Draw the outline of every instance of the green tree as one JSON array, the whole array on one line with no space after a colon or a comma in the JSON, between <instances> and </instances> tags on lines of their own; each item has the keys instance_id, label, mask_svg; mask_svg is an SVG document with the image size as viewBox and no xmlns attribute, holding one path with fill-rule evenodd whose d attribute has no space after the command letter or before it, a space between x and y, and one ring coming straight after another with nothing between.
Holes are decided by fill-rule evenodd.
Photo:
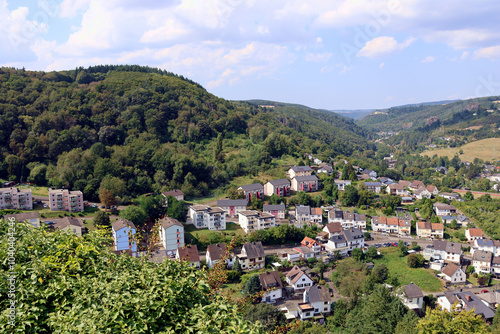
<instances>
[{"instance_id":1,"label":"green tree","mask_svg":"<svg viewBox=\"0 0 500 334\"><path fill-rule=\"evenodd\" d=\"M348 185L347 187L346 185L344 192L342 192L340 196L340 200L343 206L354 206L358 203L359 199L359 195L357 189L352 185Z\"/></svg>"},{"instance_id":2,"label":"green tree","mask_svg":"<svg viewBox=\"0 0 500 334\"><path fill-rule=\"evenodd\" d=\"M471 191L467 191L464 196L464 199L468 201L470 201L474 199L474 196Z\"/></svg>"},{"instance_id":3,"label":"green tree","mask_svg":"<svg viewBox=\"0 0 500 334\"><path fill-rule=\"evenodd\" d=\"M354 248L352 251L352 255L353 259L354 259L358 262L362 261L364 256L363 250L360 248Z\"/></svg>"},{"instance_id":4,"label":"green tree","mask_svg":"<svg viewBox=\"0 0 500 334\"><path fill-rule=\"evenodd\" d=\"M418 268L423 266L425 261L424 257L420 254L414 254L416 253L408 255L407 259L407 263L410 268Z\"/></svg>"},{"instance_id":5,"label":"green tree","mask_svg":"<svg viewBox=\"0 0 500 334\"><path fill-rule=\"evenodd\" d=\"M387 280L389 272L389 270L388 268L384 263L375 265L373 269L371 274L375 281L379 283L383 283Z\"/></svg>"},{"instance_id":6,"label":"green tree","mask_svg":"<svg viewBox=\"0 0 500 334\"><path fill-rule=\"evenodd\" d=\"M258 275L254 274L247 281L243 290L246 295L253 295L261 291L262 289L259 277Z\"/></svg>"},{"instance_id":7,"label":"green tree","mask_svg":"<svg viewBox=\"0 0 500 334\"><path fill-rule=\"evenodd\" d=\"M450 228L455 230L459 228L458 223L456 219L453 219L450 224Z\"/></svg>"},{"instance_id":8,"label":"green tree","mask_svg":"<svg viewBox=\"0 0 500 334\"><path fill-rule=\"evenodd\" d=\"M400 257L403 257L407 255L408 250L403 240L399 240L398 243L398 252Z\"/></svg>"},{"instance_id":9,"label":"green tree","mask_svg":"<svg viewBox=\"0 0 500 334\"><path fill-rule=\"evenodd\" d=\"M176 199L176 198L172 196L167 196L168 206L166 212L167 217L175 218L181 222L185 222L186 220L188 209L186 204L184 201L180 201Z\"/></svg>"},{"instance_id":10,"label":"green tree","mask_svg":"<svg viewBox=\"0 0 500 334\"><path fill-rule=\"evenodd\" d=\"M232 270L236 271L240 276L243 272L241 265L239 261L239 259L240 258L236 257L235 262L234 262Z\"/></svg>"},{"instance_id":11,"label":"green tree","mask_svg":"<svg viewBox=\"0 0 500 334\"><path fill-rule=\"evenodd\" d=\"M370 246L367 251L365 255L371 259L376 259L378 256L378 252L376 247L372 246Z\"/></svg>"},{"instance_id":12,"label":"green tree","mask_svg":"<svg viewBox=\"0 0 500 334\"><path fill-rule=\"evenodd\" d=\"M481 333L481 334L490 332L490 328L479 315L475 315L474 310L463 310L459 312L454 311L450 312L436 308L436 309L425 312L428 314L424 318L420 319L416 327L418 334L445 333L470 334Z\"/></svg>"},{"instance_id":13,"label":"green tree","mask_svg":"<svg viewBox=\"0 0 500 334\"><path fill-rule=\"evenodd\" d=\"M141 207L133 205L131 205L120 211L119 216L122 218L130 221L133 222L136 227L142 227L146 221L147 217L147 215Z\"/></svg>"},{"instance_id":14,"label":"green tree","mask_svg":"<svg viewBox=\"0 0 500 334\"><path fill-rule=\"evenodd\" d=\"M95 225L98 226L110 226L110 220L109 216L106 212L102 211L97 211L95 215L93 220Z\"/></svg>"},{"instance_id":15,"label":"green tree","mask_svg":"<svg viewBox=\"0 0 500 334\"><path fill-rule=\"evenodd\" d=\"M243 315L246 320L250 323L256 323L258 322L263 325L263 329L268 332L286 324L286 319L284 313L274 306L266 303L250 304L250 303L245 306L243 311Z\"/></svg>"},{"instance_id":16,"label":"green tree","mask_svg":"<svg viewBox=\"0 0 500 334\"><path fill-rule=\"evenodd\" d=\"M139 197L137 201L139 205L147 215L150 220L154 222L158 219L163 217L167 213L167 209L165 197L163 195L159 195L153 196L154 195L146 196L144 195Z\"/></svg>"}]
</instances>

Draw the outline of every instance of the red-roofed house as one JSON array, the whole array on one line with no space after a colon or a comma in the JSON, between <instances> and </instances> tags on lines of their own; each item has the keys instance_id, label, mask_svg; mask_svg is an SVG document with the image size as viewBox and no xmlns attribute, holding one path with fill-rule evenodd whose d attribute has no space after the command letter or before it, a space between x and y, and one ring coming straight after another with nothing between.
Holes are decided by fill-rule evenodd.
<instances>
[{"instance_id":1,"label":"red-roofed house","mask_svg":"<svg viewBox=\"0 0 500 334\"><path fill-rule=\"evenodd\" d=\"M471 228L465 231L465 235L468 241L471 242L472 242L477 239L481 239L484 237L482 229L475 228Z\"/></svg>"},{"instance_id":2,"label":"red-roofed house","mask_svg":"<svg viewBox=\"0 0 500 334\"><path fill-rule=\"evenodd\" d=\"M286 282L296 290L302 290L309 286L313 286L313 280L297 266L295 265L286 275Z\"/></svg>"}]
</instances>

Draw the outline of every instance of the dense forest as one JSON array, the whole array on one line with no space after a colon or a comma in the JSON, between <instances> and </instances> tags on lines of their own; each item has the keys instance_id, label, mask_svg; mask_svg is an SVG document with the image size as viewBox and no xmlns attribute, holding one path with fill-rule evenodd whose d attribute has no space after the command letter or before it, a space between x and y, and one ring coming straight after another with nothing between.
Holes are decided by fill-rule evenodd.
<instances>
[{"instance_id":1,"label":"dense forest","mask_svg":"<svg viewBox=\"0 0 500 334\"><path fill-rule=\"evenodd\" d=\"M0 164L0 178L32 182L36 184L83 190L86 199L97 199L100 186L112 191L114 195L124 202L141 193L179 188L189 196L206 196L212 189L226 187L234 177L257 173L274 168L271 164L272 158L287 154L299 157L304 153L312 153L325 160L341 155L346 156L367 150L377 150L366 138L371 134L349 120L330 112L287 106L276 108L263 108L254 103L229 101L213 96L198 84L169 72L147 67L105 65L58 72L35 72L22 69L0 68L0 147L3 158Z\"/></svg>"}]
</instances>

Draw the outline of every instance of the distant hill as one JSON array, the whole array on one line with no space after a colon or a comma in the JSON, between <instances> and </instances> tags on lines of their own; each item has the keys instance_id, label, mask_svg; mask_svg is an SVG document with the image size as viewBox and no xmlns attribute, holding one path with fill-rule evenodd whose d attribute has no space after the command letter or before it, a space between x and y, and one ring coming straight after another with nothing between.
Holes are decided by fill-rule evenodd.
<instances>
[{"instance_id":1,"label":"distant hill","mask_svg":"<svg viewBox=\"0 0 500 334\"><path fill-rule=\"evenodd\" d=\"M420 104L412 104L376 111L372 114L365 117L361 120L356 122L360 126L366 127L374 131L398 131L406 129L414 129L425 125L431 117L436 117L441 124L445 123L449 125L460 122L466 119L470 120L473 114L469 109L480 110L496 110L499 106L493 102L498 100L498 97L485 97L466 100L429 102Z\"/></svg>"},{"instance_id":2,"label":"distant hill","mask_svg":"<svg viewBox=\"0 0 500 334\"><path fill-rule=\"evenodd\" d=\"M377 109L359 109L355 110L330 110L330 111L343 116L351 118L357 120L359 120L370 114L376 110Z\"/></svg>"},{"instance_id":3,"label":"distant hill","mask_svg":"<svg viewBox=\"0 0 500 334\"><path fill-rule=\"evenodd\" d=\"M207 196L214 188L224 192L232 180L240 176L257 175L263 171L277 170L271 163L273 158L291 154L298 162L307 151L325 160L338 155L350 156L353 152L376 148L366 140L372 134L346 118L332 113L294 105L276 104L274 108L259 107L263 103L228 101L208 93L202 86L184 77L162 70L134 65L102 65L58 72L26 71L22 69L0 68L0 178L32 182L40 186L65 187L83 191L85 199L98 200L99 187L111 189L117 201L127 202L139 194L179 188L188 196Z\"/></svg>"}]
</instances>

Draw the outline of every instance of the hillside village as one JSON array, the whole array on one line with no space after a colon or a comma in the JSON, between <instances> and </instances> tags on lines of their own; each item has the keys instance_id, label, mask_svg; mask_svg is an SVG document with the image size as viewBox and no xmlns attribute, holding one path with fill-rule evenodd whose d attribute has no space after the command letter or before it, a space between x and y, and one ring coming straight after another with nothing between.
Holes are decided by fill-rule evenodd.
<instances>
[{"instance_id":1,"label":"hillside village","mask_svg":"<svg viewBox=\"0 0 500 334\"><path fill-rule=\"evenodd\" d=\"M351 297L344 292L336 276L336 266L345 259L354 258L369 272L378 270L382 265L379 261L396 250L408 258L408 268L424 267L427 274L438 282L438 288L428 292L412 281L404 282L381 280L408 308L421 317L425 312L424 299L435 295L437 307L450 311L452 306L474 311L490 324L499 302L495 288L482 288L489 285L493 278L500 277L500 241L491 239L454 205L465 200L458 193L440 192L436 186L416 180L397 182L388 177L378 175L375 171L352 166L345 159L329 165L310 155L307 159L315 163L308 166L290 166L286 172L287 177L266 182L241 185L231 198L219 199L212 205L195 203L186 207L187 215L178 219L163 215L152 225L137 226L131 219L113 216L110 226L110 232L114 241L113 251L136 257L147 256L150 261L185 261L197 268L215 269L218 262L227 272L227 282L235 285L243 277L247 277L243 290L258 294L261 302L274 305L288 320L313 320L321 324L331 314L336 301ZM35 199L29 187L19 187L13 182L6 182L0 192L0 208L6 210L3 218L27 222L35 228L45 225L51 230L58 230L81 236L87 232L87 221L81 217L87 207L102 211L109 211L110 206L105 203L93 204L86 202L81 191L71 191L67 189L49 189L47 198ZM226 238L223 242L205 245L199 243L193 236L193 231L205 231L223 234L230 228L241 230L238 243ZM298 232L303 238L286 240L281 244L263 239L263 233L279 230L285 234ZM175 189L161 194L164 207L185 201L182 190ZM317 195L320 190L335 194L334 205L315 206L311 193ZM355 203L362 196L383 199L383 204L376 210L365 204L362 211ZM37 202L52 211L69 213L53 218L44 218L34 207ZM136 236L147 234L148 243ZM452 234L453 230L464 231L463 235ZM347 196L354 196L349 202Z\"/></svg>"}]
</instances>

